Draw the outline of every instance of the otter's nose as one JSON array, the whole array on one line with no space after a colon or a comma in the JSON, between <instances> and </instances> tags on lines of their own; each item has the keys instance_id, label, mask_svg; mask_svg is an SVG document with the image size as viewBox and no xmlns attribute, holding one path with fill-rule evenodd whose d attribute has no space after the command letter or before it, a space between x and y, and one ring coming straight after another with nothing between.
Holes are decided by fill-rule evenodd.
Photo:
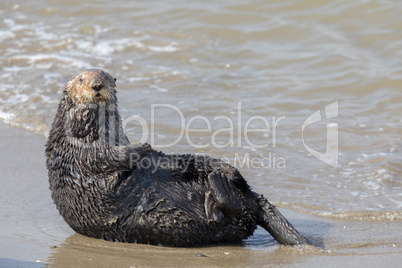
<instances>
[{"instance_id":1,"label":"otter's nose","mask_svg":"<svg viewBox=\"0 0 402 268\"><path fill-rule=\"evenodd\" d=\"M103 87L102 79L101 79L97 77L95 77L92 81L91 85L92 89L96 91L100 91Z\"/></svg>"}]
</instances>

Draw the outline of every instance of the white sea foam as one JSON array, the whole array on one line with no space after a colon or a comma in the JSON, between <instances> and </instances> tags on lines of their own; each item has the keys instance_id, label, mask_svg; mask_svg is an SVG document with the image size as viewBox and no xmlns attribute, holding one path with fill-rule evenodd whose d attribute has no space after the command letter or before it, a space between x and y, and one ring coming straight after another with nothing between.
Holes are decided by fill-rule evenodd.
<instances>
[{"instance_id":1,"label":"white sea foam","mask_svg":"<svg viewBox=\"0 0 402 268\"><path fill-rule=\"evenodd\" d=\"M126 49L132 48L148 50L156 52L165 52L169 53L174 52L179 50L178 43L173 42L168 45L164 46L146 45L138 39L130 38L122 38L115 40L98 40L94 41L82 40L76 41L76 43L80 49L82 49L88 52L94 53L100 55L110 55L114 53L122 52Z\"/></svg>"},{"instance_id":2,"label":"white sea foam","mask_svg":"<svg viewBox=\"0 0 402 268\"><path fill-rule=\"evenodd\" d=\"M161 52L167 52L169 53L174 52L179 50L176 43L172 43L172 44L165 46L148 46L148 49L152 51Z\"/></svg>"},{"instance_id":3,"label":"white sea foam","mask_svg":"<svg viewBox=\"0 0 402 268\"><path fill-rule=\"evenodd\" d=\"M151 85L150 87L155 89L160 92L168 92L169 90L165 88L160 87L157 85Z\"/></svg>"}]
</instances>

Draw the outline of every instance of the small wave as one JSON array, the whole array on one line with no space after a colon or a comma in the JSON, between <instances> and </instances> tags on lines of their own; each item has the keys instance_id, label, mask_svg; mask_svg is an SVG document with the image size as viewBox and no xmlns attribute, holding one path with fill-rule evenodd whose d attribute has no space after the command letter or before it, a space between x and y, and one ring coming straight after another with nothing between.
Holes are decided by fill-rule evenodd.
<instances>
[{"instance_id":1,"label":"small wave","mask_svg":"<svg viewBox=\"0 0 402 268\"><path fill-rule=\"evenodd\" d=\"M322 212L317 215L322 216L330 218L334 218L350 220L354 220L375 221L402 221L402 212L398 211L382 211L378 212L370 211L363 211L359 212L338 212L334 213Z\"/></svg>"},{"instance_id":2,"label":"small wave","mask_svg":"<svg viewBox=\"0 0 402 268\"><path fill-rule=\"evenodd\" d=\"M39 53L32 55L19 55L8 57L7 61L12 64L17 63L19 64L8 67L5 65L4 69L9 72L15 72L27 70L32 68L32 66L39 69L49 69L57 63L59 64L63 63L71 68L76 68L81 69L86 68L90 65L88 62L80 60L69 55L56 54L52 53L47 54L45 53ZM24 65L20 68L18 65Z\"/></svg>"},{"instance_id":3,"label":"small wave","mask_svg":"<svg viewBox=\"0 0 402 268\"><path fill-rule=\"evenodd\" d=\"M75 43L77 44L78 48L92 54L103 55L109 55L113 53L123 52L124 51L133 48L143 50L147 50L155 52L162 52L169 53L174 52L180 50L179 44L175 42L170 42L169 44L160 46L148 44L146 44L140 40L133 38L128 37L115 40L114 39L108 40L96 41L76 40Z\"/></svg>"},{"instance_id":4,"label":"small wave","mask_svg":"<svg viewBox=\"0 0 402 268\"><path fill-rule=\"evenodd\" d=\"M159 52L174 52L179 50L179 49L176 42L172 42L170 45L164 46L148 46L148 49L152 51Z\"/></svg>"},{"instance_id":5,"label":"small wave","mask_svg":"<svg viewBox=\"0 0 402 268\"><path fill-rule=\"evenodd\" d=\"M330 211L330 209L323 207L302 204L281 202L276 202L277 205L295 210L300 212L322 217L333 219L353 220L370 221L402 221L402 211L340 211L334 212Z\"/></svg>"}]
</instances>

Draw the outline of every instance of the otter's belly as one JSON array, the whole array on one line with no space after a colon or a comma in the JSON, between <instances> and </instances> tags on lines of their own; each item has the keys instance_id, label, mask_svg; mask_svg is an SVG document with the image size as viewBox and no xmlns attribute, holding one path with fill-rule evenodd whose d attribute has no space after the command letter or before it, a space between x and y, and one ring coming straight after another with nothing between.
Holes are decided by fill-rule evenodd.
<instances>
[{"instance_id":1,"label":"otter's belly","mask_svg":"<svg viewBox=\"0 0 402 268\"><path fill-rule=\"evenodd\" d=\"M145 180L141 178L150 178L139 171L133 171L131 182L127 181L128 185L136 185L124 199L116 198L121 202L116 205L116 219L113 229L119 229L118 240L124 242L174 246L182 246L201 245L210 243L229 242L239 242L251 235L256 227L254 222L249 217L240 215L236 217L223 216L215 221L207 217L206 208L206 197L208 191L207 187L198 183L179 183L175 181L159 179L164 177L159 174L153 174L153 180Z\"/></svg>"},{"instance_id":2,"label":"otter's belly","mask_svg":"<svg viewBox=\"0 0 402 268\"><path fill-rule=\"evenodd\" d=\"M218 221L207 221L204 209L198 209L198 204L194 204L195 209L191 211L187 209L182 208L183 202L179 205L166 198L167 199L161 199L156 203L140 205L135 213L131 214L120 223L123 228L123 242L140 243L146 243L158 245L177 246L183 246L200 245L212 243L227 242L239 242L251 235L256 226L251 221L247 224L240 217L234 218L224 217Z\"/></svg>"}]
</instances>

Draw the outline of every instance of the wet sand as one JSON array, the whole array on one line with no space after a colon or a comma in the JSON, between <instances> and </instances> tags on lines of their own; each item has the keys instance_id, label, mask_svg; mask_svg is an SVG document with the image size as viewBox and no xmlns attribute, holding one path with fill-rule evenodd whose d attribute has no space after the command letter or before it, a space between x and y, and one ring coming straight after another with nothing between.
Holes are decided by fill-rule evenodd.
<instances>
[{"instance_id":1,"label":"wet sand","mask_svg":"<svg viewBox=\"0 0 402 268\"><path fill-rule=\"evenodd\" d=\"M304 234L311 240L316 247L295 248L279 246L268 233L261 229L257 230L254 236L238 245L224 245L190 248L174 248L109 242L85 237L74 233L66 224L59 215L50 197L44 153L45 138L0 122L0 129L2 134L1 145L1 156L2 186L0 190L0 267L41 267L45 266L58 267L200 267L268 267L272 266L293 267L398 267L402 261L402 250L401 246L402 236L402 221L356 221L336 220L304 214L279 207L283 214Z\"/></svg>"},{"instance_id":2,"label":"wet sand","mask_svg":"<svg viewBox=\"0 0 402 268\"><path fill-rule=\"evenodd\" d=\"M50 197L50 193L48 188L47 175L45 164L44 150L45 138L22 129L0 123L1 139L1 154L0 162L2 178L2 186L0 190L0 202L1 206L0 215L0 267L26 267L35 266L37 261L45 261L51 251L50 246L62 242L66 236L73 233L60 217Z\"/></svg>"}]
</instances>

